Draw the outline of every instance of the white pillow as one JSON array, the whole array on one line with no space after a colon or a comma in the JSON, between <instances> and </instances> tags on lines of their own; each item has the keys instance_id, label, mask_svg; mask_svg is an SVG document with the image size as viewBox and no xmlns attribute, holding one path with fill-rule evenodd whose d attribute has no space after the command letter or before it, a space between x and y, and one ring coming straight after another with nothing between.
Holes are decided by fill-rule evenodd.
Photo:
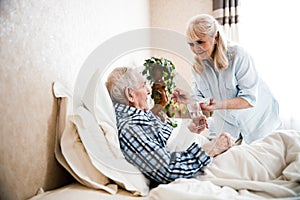
<instances>
[{"instance_id":1,"label":"white pillow","mask_svg":"<svg viewBox=\"0 0 300 200\"><path fill-rule=\"evenodd\" d=\"M119 147L117 132L114 122L115 118L101 109L101 111L106 118L98 123L95 118L95 116L86 108L90 106L85 105L87 107L78 106L74 111L72 121L75 125L83 145L92 164L96 169L110 179L116 182L117 184L136 195L140 195L144 196L148 194L149 190L149 182L139 170L128 162L125 159ZM110 107L103 105L106 109Z\"/></svg>"},{"instance_id":2,"label":"white pillow","mask_svg":"<svg viewBox=\"0 0 300 200\"><path fill-rule=\"evenodd\" d=\"M140 195L144 196L148 194L149 190L148 184L148 180L144 176L138 169L125 160L119 147L117 148L109 144L96 121L94 117L90 113L90 112L83 107L79 107L75 113L76 118L75 122L78 132L86 150L94 166L105 175L116 182L127 190L134 192L135 195Z\"/></svg>"},{"instance_id":3,"label":"white pillow","mask_svg":"<svg viewBox=\"0 0 300 200\"><path fill-rule=\"evenodd\" d=\"M110 159L111 168L123 175L123 180L119 183L126 189L131 191L135 188L136 191L141 194L146 194L149 190L149 182L139 170L132 165L126 161L121 150L119 146L118 131L116 125L116 121L114 107L106 87L105 85L107 73L103 71L106 69L99 68L97 72L91 77L87 86L84 91L84 94L81 101L84 105L93 115L100 126L104 133L105 138L110 149L108 155L112 154L115 159ZM91 149L91 146L87 144L86 147ZM90 150L95 154L94 150ZM134 173L134 178L132 176Z\"/></svg>"},{"instance_id":4,"label":"white pillow","mask_svg":"<svg viewBox=\"0 0 300 200\"><path fill-rule=\"evenodd\" d=\"M102 189L114 195L117 191L117 186L109 183L111 181L96 168L92 164L80 139L75 126L72 119L72 99L69 92L61 85L58 83L53 84L53 90L55 95L58 99L58 114L56 138L55 150L55 154L56 158L61 165L79 182L84 185L91 188L98 189Z\"/></svg>"}]
</instances>

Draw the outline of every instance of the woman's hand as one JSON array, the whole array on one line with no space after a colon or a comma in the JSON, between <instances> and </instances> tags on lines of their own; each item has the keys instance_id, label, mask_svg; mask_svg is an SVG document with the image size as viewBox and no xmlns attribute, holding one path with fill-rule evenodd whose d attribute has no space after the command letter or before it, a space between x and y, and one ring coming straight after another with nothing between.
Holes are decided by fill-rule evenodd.
<instances>
[{"instance_id":1,"label":"woman's hand","mask_svg":"<svg viewBox=\"0 0 300 200\"><path fill-rule=\"evenodd\" d=\"M207 154L212 157L214 157L224 152L233 146L234 142L231 136L227 133L222 133L219 137L215 138L209 142L204 145L202 147Z\"/></svg>"},{"instance_id":2,"label":"woman's hand","mask_svg":"<svg viewBox=\"0 0 300 200\"><path fill-rule=\"evenodd\" d=\"M176 102L186 104L188 103L190 99L190 95L186 92L178 88L176 88L171 95L171 99Z\"/></svg>"},{"instance_id":3,"label":"woman's hand","mask_svg":"<svg viewBox=\"0 0 300 200\"><path fill-rule=\"evenodd\" d=\"M217 108L217 102L214 98L210 98L209 101L209 103L208 104L202 103L200 105L203 112L211 112Z\"/></svg>"}]
</instances>

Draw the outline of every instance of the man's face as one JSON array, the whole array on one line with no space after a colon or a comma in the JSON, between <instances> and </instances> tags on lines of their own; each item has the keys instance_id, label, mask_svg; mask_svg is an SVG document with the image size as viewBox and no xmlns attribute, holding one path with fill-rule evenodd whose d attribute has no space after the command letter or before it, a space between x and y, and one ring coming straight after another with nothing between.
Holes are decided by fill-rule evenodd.
<instances>
[{"instance_id":1,"label":"man's face","mask_svg":"<svg viewBox=\"0 0 300 200\"><path fill-rule=\"evenodd\" d=\"M137 108L143 110L149 110L149 107L147 99L149 98L150 90L148 86L146 84L146 80L145 82L144 78L141 78L140 82L139 86L140 85L137 89L133 90L131 95L132 95L133 100L132 105Z\"/></svg>"}]
</instances>

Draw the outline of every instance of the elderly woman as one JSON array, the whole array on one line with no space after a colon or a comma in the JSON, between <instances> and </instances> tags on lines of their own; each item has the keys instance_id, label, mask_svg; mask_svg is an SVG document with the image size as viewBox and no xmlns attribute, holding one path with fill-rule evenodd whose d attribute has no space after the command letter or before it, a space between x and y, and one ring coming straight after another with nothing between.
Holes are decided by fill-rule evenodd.
<instances>
[{"instance_id":1,"label":"elderly woman","mask_svg":"<svg viewBox=\"0 0 300 200\"><path fill-rule=\"evenodd\" d=\"M222 33L222 29L211 15L201 14L191 18L186 29L186 37L191 50L195 56L195 61L191 71L192 73L193 96L200 99L209 97L210 101L209 105L201 104L202 110L207 113L214 111L214 123L215 131L219 133L224 131L229 133L235 138L242 137L247 144L265 136L275 130L282 128L282 123L279 117L279 105L266 84L259 76L255 68L254 61L246 50L239 45L228 42ZM178 89L174 91L174 100L180 102L185 100L177 97L187 96L184 92Z\"/></svg>"},{"instance_id":2,"label":"elderly woman","mask_svg":"<svg viewBox=\"0 0 300 200\"><path fill-rule=\"evenodd\" d=\"M164 183L168 183L178 178L187 178L194 177L200 172L211 162L211 158L225 151L232 146L232 142L231 137L227 134L222 134L217 138L206 144L202 147L196 143L192 143L185 151L179 152L171 152L167 147L166 143L172 132L173 127L159 118L150 111L147 103L147 99L150 93L150 89L146 85L145 80L141 74L133 68L121 67L113 70L109 76L106 85L107 88L114 105L116 116L120 147L127 161L136 166L153 184ZM199 133L205 129L195 130L194 126L190 126L190 130L194 132ZM205 116L200 116L201 120L206 120Z\"/></svg>"}]
</instances>

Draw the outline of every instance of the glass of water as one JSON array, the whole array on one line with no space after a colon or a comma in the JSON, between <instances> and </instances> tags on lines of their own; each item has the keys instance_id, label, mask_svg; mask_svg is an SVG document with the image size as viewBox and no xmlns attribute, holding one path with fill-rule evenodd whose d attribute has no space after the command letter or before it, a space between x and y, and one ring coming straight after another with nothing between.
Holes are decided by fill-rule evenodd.
<instances>
[{"instance_id":1,"label":"glass of water","mask_svg":"<svg viewBox=\"0 0 300 200\"><path fill-rule=\"evenodd\" d=\"M200 119L200 116L203 115L201 108L200 103L199 101L193 101L187 104L187 108L189 112L191 118L193 122L196 126L196 128L197 130L202 129L206 127L205 121Z\"/></svg>"}]
</instances>

